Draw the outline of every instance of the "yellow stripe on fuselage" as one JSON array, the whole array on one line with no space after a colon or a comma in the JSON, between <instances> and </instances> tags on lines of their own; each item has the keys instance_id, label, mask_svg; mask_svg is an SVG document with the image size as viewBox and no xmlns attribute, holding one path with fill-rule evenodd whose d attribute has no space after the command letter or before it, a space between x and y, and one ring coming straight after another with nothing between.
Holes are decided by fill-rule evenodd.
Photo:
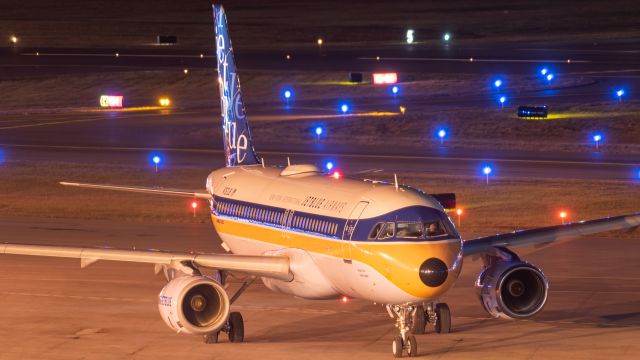
<instances>
[{"instance_id":1,"label":"yellow stripe on fuselage","mask_svg":"<svg viewBox=\"0 0 640 360\"><path fill-rule=\"evenodd\" d=\"M360 242L356 241L352 242L313 235L306 233L252 223L232 218L224 217L217 221L218 217L212 215L213 224L219 234L236 236L263 242L286 248L296 248L305 250L309 252L345 259L350 259L367 265L383 276L390 282L411 296L423 299L430 299L437 298L453 285L458 276L461 266L461 242L457 240L400 242L378 242L374 241ZM437 287L429 287L422 282L419 276L420 265L426 260L433 257L442 260L450 270L449 275L444 283Z\"/></svg>"}]
</instances>

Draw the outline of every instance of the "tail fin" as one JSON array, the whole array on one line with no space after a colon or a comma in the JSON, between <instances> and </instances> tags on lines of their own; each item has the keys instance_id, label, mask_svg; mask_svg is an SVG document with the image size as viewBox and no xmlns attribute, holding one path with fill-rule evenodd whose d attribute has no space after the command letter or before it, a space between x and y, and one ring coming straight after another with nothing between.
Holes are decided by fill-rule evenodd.
<instances>
[{"instance_id":1,"label":"tail fin","mask_svg":"<svg viewBox=\"0 0 640 360\"><path fill-rule=\"evenodd\" d=\"M226 160L226 166L251 165L260 163L253 147L239 82L237 74L231 41L228 35L228 27L225 13L222 5L213 5L213 12L215 25L216 45L216 55L218 71L218 81L220 90L223 132L223 138Z\"/></svg>"}]
</instances>

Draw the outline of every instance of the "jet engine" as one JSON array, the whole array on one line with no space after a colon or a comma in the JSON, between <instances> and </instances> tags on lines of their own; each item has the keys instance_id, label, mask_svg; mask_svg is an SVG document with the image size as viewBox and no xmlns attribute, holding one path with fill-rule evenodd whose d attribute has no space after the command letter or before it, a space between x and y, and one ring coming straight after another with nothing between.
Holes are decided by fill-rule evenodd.
<instances>
[{"instance_id":1,"label":"jet engine","mask_svg":"<svg viewBox=\"0 0 640 360\"><path fill-rule=\"evenodd\" d=\"M170 328L180 333L203 335L212 333L219 330L226 322L230 311L230 303L227 293L219 283L210 278L203 276L180 276L170 281L160 292L158 306L162 318Z\"/></svg>"},{"instance_id":2,"label":"jet engine","mask_svg":"<svg viewBox=\"0 0 640 360\"><path fill-rule=\"evenodd\" d=\"M487 312L494 317L498 317L510 319L521 319L530 317L541 311L546 302L548 293L548 281L540 269L526 262L518 260L508 260L494 263L484 269L478 277L475 284L481 302Z\"/></svg>"}]
</instances>

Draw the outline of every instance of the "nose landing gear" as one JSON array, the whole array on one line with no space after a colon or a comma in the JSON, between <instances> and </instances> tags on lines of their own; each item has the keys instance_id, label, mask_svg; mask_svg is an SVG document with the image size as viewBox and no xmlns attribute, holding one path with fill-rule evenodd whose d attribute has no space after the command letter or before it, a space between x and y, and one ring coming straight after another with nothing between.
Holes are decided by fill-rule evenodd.
<instances>
[{"instance_id":1,"label":"nose landing gear","mask_svg":"<svg viewBox=\"0 0 640 360\"><path fill-rule=\"evenodd\" d=\"M400 335L395 337L392 344L392 352L395 357L402 357L405 351L409 357L417 356L417 346L416 337L412 334L424 334L427 325L433 325L436 333L449 333L451 329L451 318L449 308L446 303L429 303L426 308L422 305L407 304L401 305L387 305L387 310L390 316L396 319L396 326L400 332Z\"/></svg>"}]
</instances>

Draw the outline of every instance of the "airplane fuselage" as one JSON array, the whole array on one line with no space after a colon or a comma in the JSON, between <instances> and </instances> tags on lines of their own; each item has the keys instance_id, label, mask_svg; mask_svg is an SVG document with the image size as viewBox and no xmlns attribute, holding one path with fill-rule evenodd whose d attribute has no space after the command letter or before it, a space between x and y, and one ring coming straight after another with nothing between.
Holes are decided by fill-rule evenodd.
<instances>
[{"instance_id":1,"label":"airplane fuselage","mask_svg":"<svg viewBox=\"0 0 640 360\"><path fill-rule=\"evenodd\" d=\"M440 204L430 196L415 189L386 183L333 177L321 173L313 165L295 165L284 168L251 165L215 170L207 177L207 191L212 195L211 206L212 221L227 250L241 255L284 255L290 258L294 280L290 282L272 279L263 279L266 286L273 290L308 299L323 299L344 296L388 304L397 304L437 299L453 285L462 267L462 253L460 237ZM438 231L429 232L429 227L439 227Z\"/></svg>"}]
</instances>

